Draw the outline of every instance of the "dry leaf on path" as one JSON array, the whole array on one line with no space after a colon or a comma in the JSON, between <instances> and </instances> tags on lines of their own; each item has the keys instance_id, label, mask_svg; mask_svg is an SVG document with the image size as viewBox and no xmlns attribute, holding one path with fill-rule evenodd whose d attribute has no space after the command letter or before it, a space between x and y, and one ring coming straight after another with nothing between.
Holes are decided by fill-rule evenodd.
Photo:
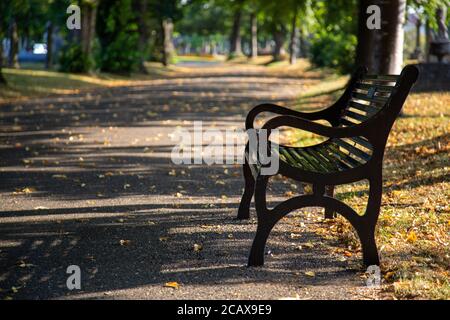
<instances>
[{"instance_id":1,"label":"dry leaf on path","mask_svg":"<svg viewBox=\"0 0 450 320\"><path fill-rule=\"evenodd\" d=\"M178 288L179 290L180 284L177 282L168 282L164 284L164 287L172 288L177 290Z\"/></svg>"}]
</instances>

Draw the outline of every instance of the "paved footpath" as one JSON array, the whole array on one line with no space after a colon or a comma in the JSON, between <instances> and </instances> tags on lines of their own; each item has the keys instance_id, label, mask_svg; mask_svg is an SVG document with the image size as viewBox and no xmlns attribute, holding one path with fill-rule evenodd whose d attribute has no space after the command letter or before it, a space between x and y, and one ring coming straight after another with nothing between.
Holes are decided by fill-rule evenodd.
<instances>
[{"instance_id":1,"label":"paved footpath","mask_svg":"<svg viewBox=\"0 0 450 320\"><path fill-rule=\"evenodd\" d=\"M246 268L247 257L256 227L256 220L234 221L243 185L240 165L207 165L177 166L171 162L172 134L178 128L190 129L196 120L203 121L204 128L228 129L243 128L244 115L255 104L268 101L288 103L300 93L306 80L299 78L270 76L257 67L238 67L226 68L213 66L200 72L196 70L166 79L148 81L139 86L114 88L75 95L36 99L31 101L0 106L0 298L17 299L276 299L284 298L355 299L375 298L374 293L365 288L359 263L360 257L345 262L333 252L333 244L312 232L322 217L317 211L298 212L278 224L269 238L265 267L260 268ZM81 290L68 290L66 285L68 265L78 265L81 269ZM280 181L271 188L274 193L268 200L275 201L293 186ZM168 282L177 282L178 289L163 286Z\"/></svg>"}]
</instances>

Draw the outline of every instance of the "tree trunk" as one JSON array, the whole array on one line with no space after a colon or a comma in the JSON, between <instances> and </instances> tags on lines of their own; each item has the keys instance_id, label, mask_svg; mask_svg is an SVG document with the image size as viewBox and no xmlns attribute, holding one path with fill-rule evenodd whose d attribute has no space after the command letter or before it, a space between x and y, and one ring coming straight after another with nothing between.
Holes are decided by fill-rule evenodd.
<instances>
[{"instance_id":1,"label":"tree trunk","mask_svg":"<svg viewBox=\"0 0 450 320\"><path fill-rule=\"evenodd\" d=\"M174 49L172 37L173 37L173 23L171 19L167 18L162 21L163 46L163 50L162 55L163 56L162 63L166 66L168 66L172 61L174 53Z\"/></svg>"},{"instance_id":2,"label":"tree trunk","mask_svg":"<svg viewBox=\"0 0 450 320\"><path fill-rule=\"evenodd\" d=\"M283 47L285 42L286 28L283 26L285 25L281 25L275 30L274 35L274 39L275 45L273 55L273 60L275 61L279 61L281 60L283 55L284 55L284 49Z\"/></svg>"},{"instance_id":3,"label":"tree trunk","mask_svg":"<svg viewBox=\"0 0 450 320\"><path fill-rule=\"evenodd\" d=\"M138 21L139 41L138 46L141 54L140 59L139 70L143 73L147 73L147 70L145 66L145 62L147 58L148 48L149 37L149 33L148 18L146 14L148 9L148 0L139 0L137 9L140 13L138 17Z\"/></svg>"},{"instance_id":4,"label":"tree trunk","mask_svg":"<svg viewBox=\"0 0 450 320\"><path fill-rule=\"evenodd\" d=\"M416 26L416 42L415 49L411 56L412 59L421 59L422 52L421 45L420 32L422 25L422 23L419 17L417 17Z\"/></svg>"},{"instance_id":5,"label":"tree trunk","mask_svg":"<svg viewBox=\"0 0 450 320\"><path fill-rule=\"evenodd\" d=\"M81 11L82 12L81 19L81 45L83 54L87 57L92 57L92 48L93 42L95 35L96 19L97 13L98 1L92 1L90 2L82 2L83 4ZM89 72L90 70L86 70Z\"/></svg>"},{"instance_id":6,"label":"tree trunk","mask_svg":"<svg viewBox=\"0 0 450 320\"><path fill-rule=\"evenodd\" d=\"M0 85L2 85L6 84L6 80L3 75L2 71L3 63L3 46L0 39Z\"/></svg>"},{"instance_id":7,"label":"tree trunk","mask_svg":"<svg viewBox=\"0 0 450 320\"><path fill-rule=\"evenodd\" d=\"M403 54L404 34L403 25L405 21L405 16L406 0L391 0L389 1L382 2L381 8L382 16L382 24L381 22L382 29L380 33L380 43L378 65L376 71L381 74L399 74L401 70L403 62Z\"/></svg>"},{"instance_id":8,"label":"tree trunk","mask_svg":"<svg viewBox=\"0 0 450 320\"><path fill-rule=\"evenodd\" d=\"M240 5L236 10L234 16L233 22L232 31L230 38L230 57L239 56L243 55L242 54L240 29L241 25L242 8Z\"/></svg>"},{"instance_id":9,"label":"tree trunk","mask_svg":"<svg viewBox=\"0 0 450 320\"><path fill-rule=\"evenodd\" d=\"M305 38L304 30L303 28L299 28L299 56L303 58L307 58L308 56L308 47L307 42Z\"/></svg>"},{"instance_id":10,"label":"tree trunk","mask_svg":"<svg viewBox=\"0 0 450 320\"><path fill-rule=\"evenodd\" d=\"M49 22L47 28L47 48L46 63L45 65L46 69L50 69L53 63L53 36L54 26L52 22Z\"/></svg>"},{"instance_id":11,"label":"tree trunk","mask_svg":"<svg viewBox=\"0 0 450 320\"><path fill-rule=\"evenodd\" d=\"M250 57L253 59L257 57L258 55L258 49L257 30L257 18L255 13L252 13L250 17L251 25L251 52Z\"/></svg>"},{"instance_id":12,"label":"tree trunk","mask_svg":"<svg viewBox=\"0 0 450 320\"><path fill-rule=\"evenodd\" d=\"M369 0L359 0L358 26L358 32L357 36L358 40L356 51L356 60L355 62L356 66L366 66L370 72L373 72L375 68L374 63L374 52L375 30L371 30L367 28L367 19L368 17L366 11L369 5L373 4L373 1Z\"/></svg>"},{"instance_id":13,"label":"tree trunk","mask_svg":"<svg viewBox=\"0 0 450 320\"><path fill-rule=\"evenodd\" d=\"M290 58L289 60L291 65L295 64L297 62L298 48L298 35L299 31L297 26L298 8L295 8L294 14L292 20L291 31L290 46L289 48Z\"/></svg>"},{"instance_id":14,"label":"tree trunk","mask_svg":"<svg viewBox=\"0 0 450 320\"><path fill-rule=\"evenodd\" d=\"M443 6L436 9L436 18L438 26L437 36L436 39L439 40L444 41L449 39L448 32L448 28L446 24L447 18L447 7Z\"/></svg>"},{"instance_id":15,"label":"tree trunk","mask_svg":"<svg viewBox=\"0 0 450 320\"><path fill-rule=\"evenodd\" d=\"M428 64L430 61L430 44L432 40L432 36L429 19L427 17L425 28L426 32L425 55L425 60Z\"/></svg>"},{"instance_id":16,"label":"tree trunk","mask_svg":"<svg viewBox=\"0 0 450 320\"><path fill-rule=\"evenodd\" d=\"M9 67L14 68L19 68L18 56L19 46L19 41L17 23L15 19L13 18L10 25L10 37L9 35L10 41L9 63Z\"/></svg>"}]
</instances>

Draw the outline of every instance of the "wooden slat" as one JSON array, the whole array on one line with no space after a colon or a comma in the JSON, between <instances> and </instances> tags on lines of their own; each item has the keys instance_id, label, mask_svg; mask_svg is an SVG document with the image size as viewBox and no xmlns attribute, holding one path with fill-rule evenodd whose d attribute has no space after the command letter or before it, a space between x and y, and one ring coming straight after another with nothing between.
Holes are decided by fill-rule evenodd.
<instances>
[{"instance_id":1,"label":"wooden slat","mask_svg":"<svg viewBox=\"0 0 450 320\"><path fill-rule=\"evenodd\" d=\"M299 166L297 161L295 161L295 160L292 156L288 151L287 149L280 147L280 153L284 155L288 164L292 166L297 167Z\"/></svg>"},{"instance_id":2,"label":"wooden slat","mask_svg":"<svg viewBox=\"0 0 450 320\"><path fill-rule=\"evenodd\" d=\"M371 115L372 115L378 112L380 109L374 106L370 105L365 105L354 101L350 101L348 106L368 113Z\"/></svg>"},{"instance_id":3,"label":"wooden slat","mask_svg":"<svg viewBox=\"0 0 450 320\"><path fill-rule=\"evenodd\" d=\"M391 93L395 87L394 86L382 85L369 84L361 83L357 83L355 87L356 89L365 90L367 91L368 90L371 88L375 87L378 92L389 93Z\"/></svg>"},{"instance_id":4,"label":"wooden slat","mask_svg":"<svg viewBox=\"0 0 450 320\"><path fill-rule=\"evenodd\" d=\"M356 123L351 122L344 118L341 118L340 120L340 124L346 126L350 126L359 125Z\"/></svg>"},{"instance_id":5,"label":"wooden slat","mask_svg":"<svg viewBox=\"0 0 450 320\"><path fill-rule=\"evenodd\" d=\"M321 154L319 151L312 147L308 148L308 152L309 152L315 156L315 158L319 160L325 166L326 166L329 172L338 171L339 171L339 167L335 160L333 161Z\"/></svg>"},{"instance_id":6,"label":"wooden slat","mask_svg":"<svg viewBox=\"0 0 450 320\"><path fill-rule=\"evenodd\" d=\"M360 137L350 137L352 138L347 138L349 139L360 145L365 147L366 148L370 150L373 150L373 146L366 140Z\"/></svg>"},{"instance_id":7,"label":"wooden slat","mask_svg":"<svg viewBox=\"0 0 450 320\"><path fill-rule=\"evenodd\" d=\"M360 149L356 148L356 147L351 145L343 140L338 138L339 139L333 139L333 143L337 144L338 145L346 150L351 154L356 156L366 161L368 161L371 157L370 155Z\"/></svg>"},{"instance_id":8,"label":"wooden slat","mask_svg":"<svg viewBox=\"0 0 450 320\"><path fill-rule=\"evenodd\" d=\"M342 161L348 165L352 168L362 165L363 163L360 162L341 151L338 146L331 143L329 144L327 144L327 149L328 147L331 151L330 152L337 157L339 157L341 161Z\"/></svg>"},{"instance_id":9,"label":"wooden slat","mask_svg":"<svg viewBox=\"0 0 450 320\"><path fill-rule=\"evenodd\" d=\"M315 167L310 164L304 157L300 156L296 149L292 148L290 151L290 152L303 166L306 170L309 170L316 171Z\"/></svg>"},{"instance_id":10,"label":"wooden slat","mask_svg":"<svg viewBox=\"0 0 450 320\"><path fill-rule=\"evenodd\" d=\"M357 113L354 112L350 110L346 109L344 112L344 115L350 118L352 118L362 122L366 121L370 116L368 115L364 115Z\"/></svg>"},{"instance_id":11,"label":"wooden slat","mask_svg":"<svg viewBox=\"0 0 450 320\"><path fill-rule=\"evenodd\" d=\"M370 102L381 103L379 104L384 104L388 101L388 97L375 96L371 97L367 96L366 94L358 93L353 92L352 95L353 98Z\"/></svg>"},{"instance_id":12,"label":"wooden slat","mask_svg":"<svg viewBox=\"0 0 450 320\"><path fill-rule=\"evenodd\" d=\"M335 163L339 168L342 171L349 169L351 169L351 166L348 165L341 161L339 157L335 154L325 147L322 146L316 149L316 151L324 157L328 159L330 160L328 161Z\"/></svg>"},{"instance_id":13,"label":"wooden slat","mask_svg":"<svg viewBox=\"0 0 450 320\"><path fill-rule=\"evenodd\" d=\"M324 159L316 152L310 147L308 148L306 148L305 151L306 152L312 156L321 166L325 171L326 172L335 171L335 169L328 161Z\"/></svg>"},{"instance_id":14,"label":"wooden slat","mask_svg":"<svg viewBox=\"0 0 450 320\"><path fill-rule=\"evenodd\" d=\"M397 75L378 75L368 74L370 75L366 75L362 78L365 80L374 81L382 81L395 82L398 80L399 76Z\"/></svg>"},{"instance_id":15,"label":"wooden slat","mask_svg":"<svg viewBox=\"0 0 450 320\"><path fill-rule=\"evenodd\" d=\"M321 161L315 157L313 153L311 152L310 148L304 148L306 149L301 149L301 154L303 154L307 157L311 164L312 161L319 170L319 172L327 172L331 171L327 168L327 165L322 162L324 161Z\"/></svg>"}]
</instances>

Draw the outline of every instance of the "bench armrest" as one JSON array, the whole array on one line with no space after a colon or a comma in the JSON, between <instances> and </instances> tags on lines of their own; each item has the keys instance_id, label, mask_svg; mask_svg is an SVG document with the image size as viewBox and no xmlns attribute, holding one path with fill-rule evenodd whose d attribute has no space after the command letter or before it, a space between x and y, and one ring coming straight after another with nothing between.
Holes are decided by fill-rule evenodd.
<instances>
[{"instance_id":1,"label":"bench armrest","mask_svg":"<svg viewBox=\"0 0 450 320\"><path fill-rule=\"evenodd\" d=\"M259 113L266 112L270 112L282 115L299 117L305 119L312 121L317 120L329 120L327 115L324 111L328 109L324 109L316 112L302 112L296 111L280 106L273 104L265 103L267 104L262 104L258 105L252 109L251 109L246 118L246 130L254 128L254 120Z\"/></svg>"},{"instance_id":2,"label":"bench armrest","mask_svg":"<svg viewBox=\"0 0 450 320\"><path fill-rule=\"evenodd\" d=\"M271 119L261 128L264 129L271 130L283 126L287 126L300 129L306 131L330 138L339 138L352 137L364 135L366 131L367 127L364 123L353 126L347 127L335 127L325 126L308 120L303 118L288 115L286 116L279 116Z\"/></svg>"}]
</instances>

